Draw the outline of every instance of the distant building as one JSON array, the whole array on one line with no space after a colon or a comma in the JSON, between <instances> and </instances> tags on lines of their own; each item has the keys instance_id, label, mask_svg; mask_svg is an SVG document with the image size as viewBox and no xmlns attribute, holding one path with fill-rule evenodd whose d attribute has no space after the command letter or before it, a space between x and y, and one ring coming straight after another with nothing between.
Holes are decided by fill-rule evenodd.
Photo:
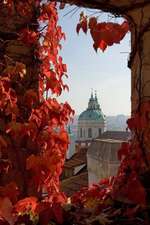
<instances>
[{"instance_id":1,"label":"distant building","mask_svg":"<svg viewBox=\"0 0 150 225\"><path fill-rule=\"evenodd\" d=\"M82 187L86 186L90 186L91 184L99 182L100 179L116 175L120 162L118 159L118 151L122 143L122 142L126 142L130 139L131 133L126 131L106 131L106 118L102 111L98 102L97 95L93 96L92 92L89 100L88 107L85 111L81 113L78 119L78 124L76 146L74 136L69 128L70 144L68 154L64 167L63 173L61 177L61 189L69 196L80 189Z\"/></svg>"},{"instance_id":2,"label":"distant building","mask_svg":"<svg viewBox=\"0 0 150 225\"><path fill-rule=\"evenodd\" d=\"M63 172L61 178L61 189L67 196L71 196L74 192L79 191L82 187L86 186L87 188L88 184L88 180L87 163L87 148L81 148L78 152L73 155L69 160L66 160L64 165Z\"/></svg>"},{"instance_id":3,"label":"distant building","mask_svg":"<svg viewBox=\"0 0 150 225\"><path fill-rule=\"evenodd\" d=\"M89 186L94 183L96 183L101 179L112 176L116 176L120 162L118 159L118 150L120 149L122 142L128 142L128 141L131 137L131 133L126 131L107 131L100 135L100 137L92 141L92 142L88 149L87 154L87 162L88 178L88 182Z\"/></svg>"},{"instance_id":4,"label":"distant building","mask_svg":"<svg viewBox=\"0 0 150 225\"><path fill-rule=\"evenodd\" d=\"M91 93L91 96L88 103L88 108L79 115L78 122L78 131L77 138L78 142L83 142L90 141L93 139L98 137L99 136L105 131L106 127L106 120L105 116L102 111L98 102L97 96L95 92L95 97L93 97L93 93Z\"/></svg>"}]
</instances>

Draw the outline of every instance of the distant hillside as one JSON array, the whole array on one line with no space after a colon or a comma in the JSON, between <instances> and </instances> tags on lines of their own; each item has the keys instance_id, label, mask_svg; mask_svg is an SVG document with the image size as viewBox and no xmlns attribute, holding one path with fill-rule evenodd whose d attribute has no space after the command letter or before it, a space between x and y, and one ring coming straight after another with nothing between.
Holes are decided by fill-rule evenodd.
<instances>
[{"instance_id":1,"label":"distant hillside","mask_svg":"<svg viewBox=\"0 0 150 225\"><path fill-rule=\"evenodd\" d=\"M128 116L121 114L120 115L114 116L106 116L106 124L107 130L114 131L125 131L127 126L126 122L129 117L130 116ZM78 115L75 115L73 122L74 123L70 123L70 127L72 131L76 133L77 129Z\"/></svg>"},{"instance_id":2,"label":"distant hillside","mask_svg":"<svg viewBox=\"0 0 150 225\"><path fill-rule=\"evenodd\" d=\"M127 127L127 126L126 122L129 117L130 116L126 116L121 114L122 115L112 116L107 116L106 118L107 130L120 131L125 131Z\"/></svg>"}]
</instances>

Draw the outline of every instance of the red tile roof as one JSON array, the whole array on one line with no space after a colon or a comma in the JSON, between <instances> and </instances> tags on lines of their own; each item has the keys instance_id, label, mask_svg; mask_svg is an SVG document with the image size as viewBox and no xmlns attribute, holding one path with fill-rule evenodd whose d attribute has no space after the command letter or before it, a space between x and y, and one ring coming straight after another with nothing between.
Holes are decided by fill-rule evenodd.
<instances>
[{"instance_id":1,"label":"red tile roof","mask_svg":"<svg viewBox=\"0 0 150 225\"><path fill-rule=\"evenodd\" d=\"M81 149L76 153L73 155L71 159L67 160L66 161L64 165L64 168L72 168L83 164L87 164L87 158L86 156L87 152L87 148L83 148Z\"/></svg>"},{"instance_id":2,"label":"red tile roof","mask_svg":"<svg viewBox=\"0 0 150 225\"><path fill-rule=\"evenodd\" d=\"M66 179L61 182L61 190L69 197L74 193L78 191L83 187L87 187L88 185L88 172L86 171L87 172L83 172L78 175L74 176L71 177Z\"/></svg>"},{"instance_id":3,"label":"red tile roof","mask_svg":"<svg viewBox=\"0 0 150 225\"><path fill-rule=\"evenodd\" d=\"M103 133L96 139L110 139L119 140L126 141L130 139L131 137L131 133L127 131L107 131Z\"/></svg>"}]
</instances>

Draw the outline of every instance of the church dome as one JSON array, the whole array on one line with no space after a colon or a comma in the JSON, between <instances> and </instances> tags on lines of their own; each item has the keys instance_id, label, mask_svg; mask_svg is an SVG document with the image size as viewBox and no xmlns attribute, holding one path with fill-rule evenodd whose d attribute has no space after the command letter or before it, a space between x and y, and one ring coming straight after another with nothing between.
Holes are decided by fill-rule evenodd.
<instances>
[{"instance_id":1,"label":"church dome","mask_svg":"<svg viewBox=\"0 0 150 225\"><path fill-rule=\"evenodd\" d=\"M105 119L105 117L101 111L102 110L88 109L86 110L80 114L79 118L80 122L82 120L89 120L102 121L102 123Z\"/></svg>"},{"instance_id":2,"label":"church dome","mask_svg":"<svg viewBox=\"0 0 150 225\"><path fill-rule=\"evenodd\" d=\"M78 121L78 129L77 134L78 140L82 142L92 140L95 138L99 137L105 130L106 126L106 118L102 111L98 102L97 96L96 92L94 97L93 98L93 93L91 93L91 96L89 100L87 109L82 112L79 116Z\"/></svg>"},{"instance_id":3,"label":"church dome","mask_svg":"<svg viewBox=\"0 0 150 225\"><path fill-rule=\"evenodd\" d=\"M92 92L90 99L89 98L88 108L80 114L78 120L80 121L84 120L88 120L103 122L105 121L105 117L100 108L100 106L98 102L96 94L95 93L95 97L94 99L93 94Z\"/></svg>"}]
</instances>

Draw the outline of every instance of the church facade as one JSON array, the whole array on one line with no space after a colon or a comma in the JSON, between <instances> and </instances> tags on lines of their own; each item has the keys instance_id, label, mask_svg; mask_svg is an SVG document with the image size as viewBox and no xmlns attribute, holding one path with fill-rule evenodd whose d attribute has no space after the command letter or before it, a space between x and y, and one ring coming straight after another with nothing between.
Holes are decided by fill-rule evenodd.
<instances>
[{"instance_id":1,"label":"church facade","mask_svg":"<svg viewBox=\"0 0 150 225\"><path fill-rule=\"evenodd\" d=\"M105 116L102 111L98 102L97 95L93 96L93 93L91 93L91 96L89 100L87 109L80 114L78 120L78 128L77 139L80 141L86 141L91 140L100 136L106 129L106 120Z\"/></svg>"}]
</instances>

